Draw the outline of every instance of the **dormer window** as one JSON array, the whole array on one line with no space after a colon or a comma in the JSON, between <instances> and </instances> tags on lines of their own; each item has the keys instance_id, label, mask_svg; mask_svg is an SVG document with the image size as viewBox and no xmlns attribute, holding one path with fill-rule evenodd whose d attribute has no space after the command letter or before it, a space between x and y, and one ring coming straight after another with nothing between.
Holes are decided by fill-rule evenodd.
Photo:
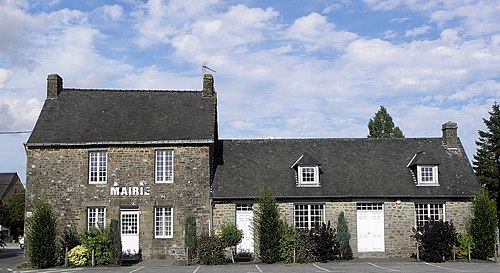
<instances>
[{"instance_id":1,"label":"dormer window","mask_svg":"<svg viewBox=\"0 0 500 273\"><path fill-rule=\"evenodd\" d=\"M298 169L299 176L298 180L298 184L302 186L312 185L315 186L319 186L319 168L318 166L312 167L305 167L299 166Z\"/></svg>"},{"instance_id":2,"label":"dormer window","mask_svg":"<svg viewBox=\"0 0 500 273\"><path fill-rule=\"evenodd\" d=\"M417 173L418 185L433 185L438 184L438 167L437 165L431 166L433 165L417 165Z\"/></svg>"},{"instance_id":3,"label":"dormer window","mask_svg":"<svg viewBox=\"0 0 500 273\"><path fill-rule=\"evenodd\" d=\"M437 160L436 160L430 155L423 151L414 155L407 167L409 168L414 178L415 182L417 186L439 186L438 175L438 168L439 164Z\"/></svg>"},{"instance_id":4,"label":"dormer window","mask_svg":"<svg viewBox=\"0 0 500 273\"><path fill-rule=\"evenodd\" d=\"M291 167L293 169L296 171L296 181L297 187L320 187L320 166L319 162L307 153L303 153Z\"/></svg>"}]
</instances>

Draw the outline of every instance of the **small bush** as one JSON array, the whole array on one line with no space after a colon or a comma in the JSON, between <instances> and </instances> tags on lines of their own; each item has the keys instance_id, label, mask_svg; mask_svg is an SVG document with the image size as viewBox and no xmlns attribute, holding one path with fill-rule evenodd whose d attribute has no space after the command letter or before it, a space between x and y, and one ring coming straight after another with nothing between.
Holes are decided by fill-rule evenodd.
<instances>
[{"instance_id":1,"label":"small bush","mask_svg":"<svg viewBox=\"0 0 500 273\"><path fill-rule=\"evenodd\" d=\"M90 249L83 245L79 245L71 249L68 253L68 259L70 264L80 267L81 266L85 266L87 263L91 254Z\"/></svg>"},{"instance_id":2,"label":"small bush","mask_svg":"<svg viewBox=\"0 0 500 273\"><path fill-rule=\"evenodd\" d=\"M288 225L287 221L282 220L281 223L280 247L279 249L280 259L288 263L292 263L294 260L294 251L297 247L299 240L299 236L296 230L293 226Z\"/></svg>"},{"instance_id":3,"label":"small bush","mask_svg":"<svg viewBox=\"0 0 500 273\"><path fill-rule=\"evenodd\" d=\"M237 228L235 224L226 224L221 227L222 235L222 239L225 245L225 247L234 247L242 241L243 235L242 231L237 229Z\"/></svg>"},{"instance_id":4,"label":"small bush","mask_svg":"<svg viewBox=\"0 0 500 273\"><path fill-rule=\"evenodd\" d=\"M90 251L94 250L94 260L97 265L104 265L109 263L110 254L109 245L109 228L97 229L99 228L92 228L87 232L82 232L81 239L83 243Z\"/></svg>"},{"instance_id":5,"label":"small bush","mask_svg":"<svg viewBox=\"0 0 500 273\"><path fill-rule=\"evenodd\" d=\"M218 265L225 264L226 260L224 251L225 247L222 238L218 236L210 236L206 233L205 233L198 237L198 242L197 246L198 256L200 263L206 265Z\"/></svg>"},{"instance_id":6,"label":"small bush","mask_svg":"<svg viewBox=\"0 0 500 273\"><path fill-rule=\"evenodd\" d=\"M32 265L39 268L47 268L55 265L57 256L57 243L56 241L57 237L56 218L50 205L43 201L38 201L35 205L34 211L32 215L28 220L27 244L26 245L29 260Z\"/></svg>"},{"instance_id":7,"label":"small bush","mask_svg":"<svg viewBox=\"0 0 500 273\"><path fill-rule=\"evenodd\" d=\"M316 223L316 227L310 231L310 235L313 239L315 241L316 247L315 251L316 261L321 262L325 262L329 260L334 260L334 254L338 254L338 244L336 240L336 234L334 229L330 225L330 220L327 224L323 223Z\"/></svg>"},{"instance_id":8,"label":"small bush","mask_svg":"<svg viewBox=\"0 0 500 273\"><path fill-rule=\"evenodd\" d=\"M254 236L256 237L258 244L258 254L261 261L265 263L273 263L279 261L280 235L280 225L279 212L275 197L269 187L261 187L260 194L258 200L258 207L255 212L254 223Z\"/></svg>"},{"instance_id":9,"label":"small bush","mask_svg":"<svg viewBox=\"0 0 500 273\"><path fill-rule=\"evenodd\" d=\"M315 250L316 246L316 243L312 236L310 236L310 232L307 230L297 230L297 235L298 241L296 249L296 262L301 263L312 263L317 261Z\"/></svg>"},{"instance_id":10,"label":"small bush","mask_svg":"<svg viewBox=\"0 0 500 273\"><path fill-rule=\"evenodd\" d=\"M457 258L461 259L468 258L469 245L469 243L472 250L473 246L473 240L471 235L465 232L463 232L458 234L458 242L457 246L456 251Z\"/></svg>"},{"instance_id":11,"label":"small bush","mask_svg":"<svg viewBox=\"0 0 500 273\"><path fill-rule=\"evenodd\" d=\"M446 258L450 258L452 255L453 246L457 243L457 237L455 229L452 222L445 222L441 220L437 221L430 220L424 223L423 231L417 231L413 229L415 233L413 237L419 242L419 251L421 259L430 262L444 262Z\"/></svg>"}]
</instances>

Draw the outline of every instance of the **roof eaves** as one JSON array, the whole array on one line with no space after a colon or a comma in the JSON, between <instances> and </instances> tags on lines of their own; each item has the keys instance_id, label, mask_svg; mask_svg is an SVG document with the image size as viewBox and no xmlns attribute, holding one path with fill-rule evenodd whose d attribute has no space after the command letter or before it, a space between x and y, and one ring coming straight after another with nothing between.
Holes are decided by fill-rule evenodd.
<instances>
[{"instance_id":1,"label":"roof eaves","mask_svg":"<svg viewBox=\"0 0 500 273\"><path fill-rule=\"evenodd\" d=\"M63 146L92 146L96 145L100 146L105 145L147 145L170 144L207 144L214 143L214 139L192 139L188 140L169 140L147 141L110 141L88 142L79 142L57 143L26 143L26 147L42 147Z\"/></svg>"}]
</instances>

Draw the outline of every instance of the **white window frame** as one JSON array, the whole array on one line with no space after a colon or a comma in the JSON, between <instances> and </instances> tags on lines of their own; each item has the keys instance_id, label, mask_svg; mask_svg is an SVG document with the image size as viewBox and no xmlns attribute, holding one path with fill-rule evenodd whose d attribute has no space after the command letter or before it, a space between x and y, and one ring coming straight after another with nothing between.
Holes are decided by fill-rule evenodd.
<instances>
[{"instance_id":1,"label":"white window frame","mask_svg":"<svg viewBox=\"0 0 500 273\"><path fill-rule=\"evenodd\" d=\"M159 150L155 150L155 183L174 183L174 149L161 149Z\"/></svg>"},{"instance_id":2,"label":"white window frame","mask_svg":"<svg viewBox=\"0 0 500 273\"><path fill-rule=\"evenodd\" d=\"M325 222L325 204L306 204L298 203L294 205L294 224L295 228L302 229L309 229L314 228L314 226L317 221L312 219L314 215L314 217L320 217L319 222L320 224ZM297 221L299 217L305 217L305 220ZM304 212L304 215L299 215L298 212ZM310 213L314 212L317 214L313 215ZM303 223L305 224L298 224Z\"/></svg>"},{"instance_id":3,"label":"white window frame","mask_svg":"<svg viewBox=\"0 0 500 273\"><path fill-rule=\"evenodd\" d=\"M89 157L88 174L89 184L107 184L107 151L89 151Z\"/></svg>"},{"instance_id":4,"label":"white window frame","mask_svg":"<svg viewBox=\"0 0 500 273\"><path fill-rule=\"evenodd\" d=\"M88 231L92 228L96 228L100 229L101 228L105 228L106 224L106 207L101 207L97 206L95 207L88 207L87 210L87 231Z\"/></svg>"},{"instance_id":5,"label":"white window frame","mask_svg":"<svg viewBox=\"0 0 500 273\"><path fill-rule=\"evenodd\" d=\"M154 207L154 232L155 238L173 238L173 232L174 226L173 219L173 207Z\"/></svg>"},{"instance_id":6,"label":"white window frame","mask_svg":"<svg viewBox=\"0 0 500 273\"><path fill-rule=\"evenodd\" d=\"M299 166L298 169L298 185L301 186L319 186L319 167L317 166ZM311 180L310 181L309 177L304 176L303 172L307 170L312 170L312 172L308 172L313 175L313 179Z\"/></svg>"},{"instance_id":7,"label":"white window frame","mask_svg":"<svg viewBox=\"0 0 500 273\"><path fill-rule=\"evenodd\" d=\"M434 186L439 185L438 178L438 166L436 165L418 165L417 168L418 185L422 185L426 186L429 185ZM432 180L429 180L429 175L423 176L424 172L431 175Z\"/></svg>"},{"instance_id":8,"label":"white window frame","mask_svg":"<svg viewBox=\"0 0 500 273\"><path fill-rule=\"evenodd\" d=\"M425 223L429 220L439 221L440 220L445 221L446 217L446 209L444 203L415 203L415 226L419 229L423 227ZM436 209L439 210L437 214L433 213ZM423 214L420 212L424 212ZM437 220L436 218L437 215Z\"/></svg>"}]
</instances>

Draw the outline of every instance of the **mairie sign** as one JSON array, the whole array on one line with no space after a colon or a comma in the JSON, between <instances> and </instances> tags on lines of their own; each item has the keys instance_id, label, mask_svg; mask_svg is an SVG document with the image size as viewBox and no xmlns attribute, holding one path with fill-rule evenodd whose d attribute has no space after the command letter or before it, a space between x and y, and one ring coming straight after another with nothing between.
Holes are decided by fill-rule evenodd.
<instances>
[{"instance_id":1,"label":"mairie sign","mask_svg":"<svg viewBox=\"0 0 500 273\"><path fill-rule=\"evenodd\" d=\"M113 196L149 196L150 194L150 187L148 186L141 186L137 187L137 186L126 187L122 187L112 186L110 189L110 195Z\"/></svg>"}]
</instances>

